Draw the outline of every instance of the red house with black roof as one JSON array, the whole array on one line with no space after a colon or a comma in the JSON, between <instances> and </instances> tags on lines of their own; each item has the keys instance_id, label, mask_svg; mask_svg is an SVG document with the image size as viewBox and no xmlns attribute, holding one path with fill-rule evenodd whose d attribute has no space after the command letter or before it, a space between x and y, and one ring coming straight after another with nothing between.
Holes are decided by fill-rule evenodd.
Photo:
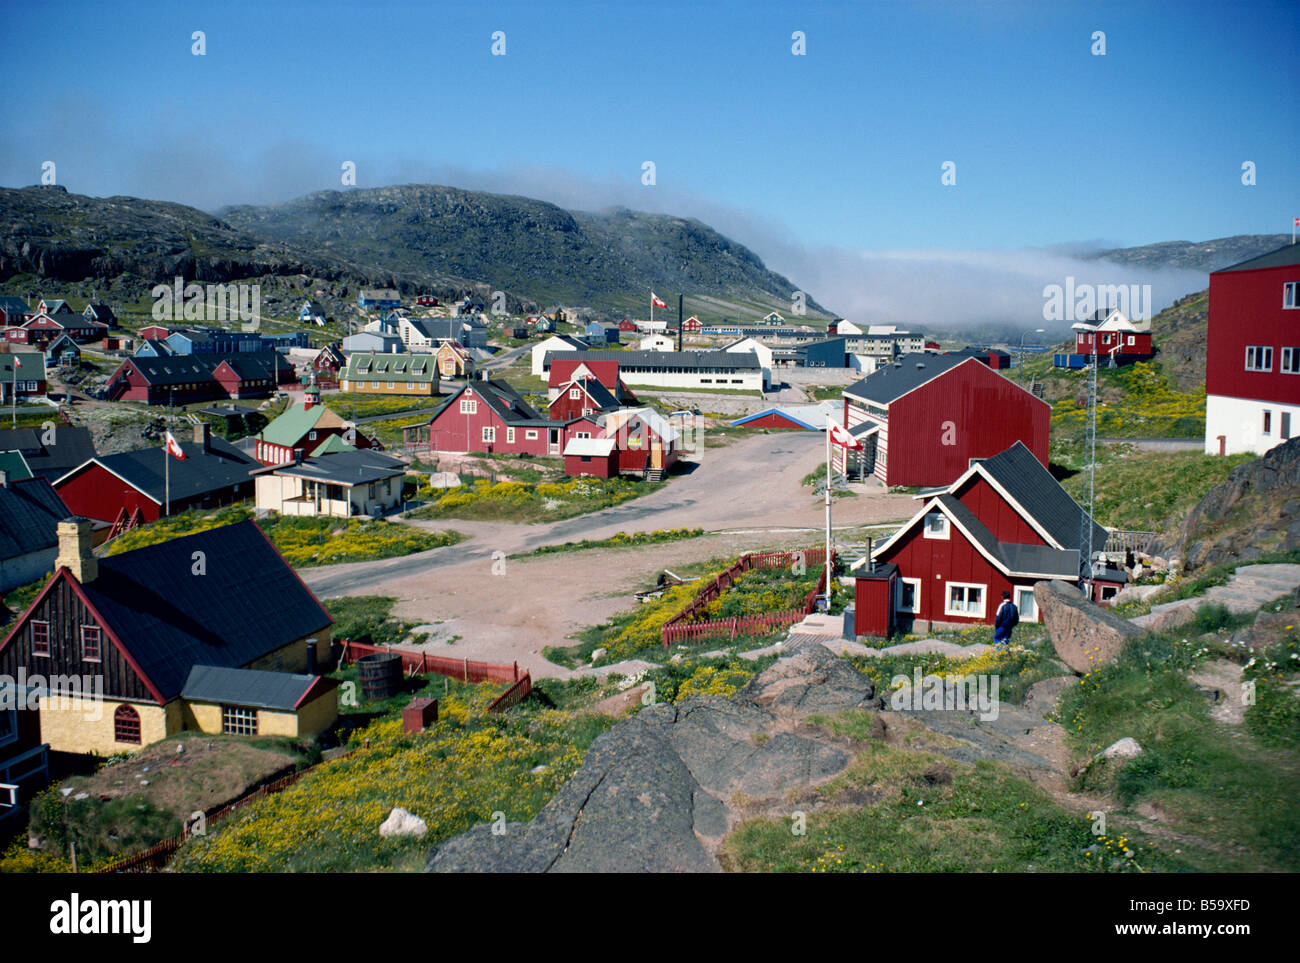
<instances>
[{"instance_id":1,"label":"red house with black roof","mask_svg":"<svg viewBox=\"0 0 1300 963\"><path fill-rule=\"evenodd\" d=\"M873 474L888 486L930 486L947 484L966 470L973 459L988 458L1020 441L1043 466L1047 465L1051 406L975 357L910 352L844 390L843 426L862 442L863 450L848 452L837 446L833 452L834 467L855 477Z\"/></svg>"},{"instance_id":2,"label":"red house with black roof","mask_svg":"<svg viewBox=\"0 0 1300 963\"><path fill-rule=\"evenodd\" d=\"M949 485L916 495L923 506L906 524L855 566L855 633L887 637L892 630L920 631L993 622L1004 591L1010 592L1024 622L1039 621L1032 588L1040 580L1078 581L1081 574L1081 534L1091 531L1093 552L1102 552L1108 533L1081 509L1026 446L1019 442L993 457L976 461ZM1123 575L1112 570L1094 580L1094 597L1099 601L1112 596L1123 583Z\"/></svg>"},{"instance_id":3,"label":"red house with black roof","mask_svg":"<svg viewBox=\"0 0 1300 963\"><path fill-rule=\"evenodd\" d=\"M428 421L403 427L404 443L408 451L477 452L543 455L561 453L564 428L535 411L516 390L505 381L475 380L467 383L454 393Z\"/></svg>"}]
</instances>

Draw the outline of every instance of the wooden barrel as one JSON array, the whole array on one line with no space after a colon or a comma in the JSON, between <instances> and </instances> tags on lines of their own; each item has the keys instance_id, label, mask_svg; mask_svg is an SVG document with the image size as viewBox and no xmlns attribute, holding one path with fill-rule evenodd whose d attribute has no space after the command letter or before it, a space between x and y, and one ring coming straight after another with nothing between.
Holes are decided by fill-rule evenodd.
<instances>
[{"instance_id":1,"label":"wooden barrel","mask_svg":"<svg viewBox=\"0 0 1300 963\"><path fill-rule=\"evenodd\" d=\"M400 653L378 653L358 658L357 663L362 693L366 700L382 700L397 694L400 688L402 677L402 657Z\"/></svg>"}]
</instances>

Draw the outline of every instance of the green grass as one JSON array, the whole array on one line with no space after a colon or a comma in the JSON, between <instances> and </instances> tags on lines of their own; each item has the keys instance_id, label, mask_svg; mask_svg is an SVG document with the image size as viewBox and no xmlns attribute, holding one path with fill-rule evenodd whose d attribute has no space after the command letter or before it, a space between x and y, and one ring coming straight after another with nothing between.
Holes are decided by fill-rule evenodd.
<instances>
[{"instance_id":1,"label":"green grass","mask_svg":"<svg viewBox=\"0 0 1300 963\"><path fill-rule=\"evenodd\" d=\"M1125 529L1163 532L1167 523L1184 515L1211 489L1225 481L1232 468L1255 458L1250 454L1222 457L1193 451L1167 452L1140 451L1128 446L1105 445L1098 448L1098 466L1095 473L1096 518L1102 524ZM1053 445L1053 462L1074 468L1082 465L1081 445ZM1081 472L1065 480L1062 487L1077 500L1082 496L1084 477Z\"/></svg>"},{"instance_id":2,"label":"green grass","mask_svg":"<svg viewBox=\"0 0 1300 963\"><path fill-rule=\"evenodd\" d=\"M1170 381L1158 361L1110 369L1102 365L1098 371L1097 433L1101 436L1123 438L1152 437L1203 438L1205 423L1205 391L1203 385L1191 391L1180 391ZM1085 376L1079 371L1069 372L1051 367L1052 359L1049 354L1034 359L1016 376L1023 381L1032 371L1047 387L1048 400L1052 403L1051 431L1054 438L1082 438L1087 409L1077 403L1086 390Z\"/></svg>"},{"instance_id":3,"label":"green grass","mask_svg":"<svg viewBox=\"0 0 1300 963\"><path fill-rule=\"evenodd\" d=\"M391 609L397 599L386 596L345 596L323 600L324 604L334 621L332 636L335 640L347 640L379 646L399 645L408 637L414 625L391 616Z\"/></svg>"},{"instance_id":4,"label":"green grass","mask_svg":"<svg viewBox=\"0 0 1300 963\"><path fill-rule=\"evenodd\" d=\"M360 418L433 408L441 404L444 399L440 396L398 396L351 392L338 392L322 395L322 402L337 414L346 418Z\"/></svg>"},{"instance_id":5,"label":"green grass","mask_svg":"<svg viewBox=\"0 0 1300 963\"><path fill-rule=\"evenodd\" d=\"M255 522L290 564L298 568L397 557L455 544L464 537L456 532L431 532L395 521L352 518L346 519L291 517L272 514ZM109 546L108 554L112 555L252 518L254 513L247 506L235 506L215 512L195 510L164 518L118 536Z\"/></svg>"},{"instance_id":6,"label":"green grass","mask_svg":"<svg viewBox=\"0 0 1300 963\"><path fill-rule=\"evenodd\" d=\"M410 518L423 519L454 518L525 522L554 521L601 510L658 490L665 482L656 483L617 478L605 479L585 477L550 483L500 482L494 484L484 479L450 490L421 507L408 513ZM421 494L431 494L428 489L421 489Z\"/></svg>"},{"instance_id":7,"label":"green grass","mask_svg":"<svg viewBox=\"0 0 1300 963\"><path fill-rule=\"evenodd\" d=\"M888 872L1106 872L1185 868L1179 857L1133 839L1092 836L1090 820L1064 810L1047 795L1003 765L982 761L972 766L933 753L885 745L870 738L871 712L809 719L855 741L856 757L845 772L806 797L789 801L787 815L758 817L741 824L725 841L722 860L727 870L755 872L879 873ZM795 812L806 815L805 833L796 834Z\"/></svg>"},{"instance_id":8,"label":"green grass","mask_svg":"<svg viewBox=\"0 0 1300 963\"><path fill-rule=\"evenodd\" d=\"M1121 738L1132 737L1144 748L1141 756L1115 764L1093 764L1079 780L1080 790L1113 792L1124 807L1153 803L1162 811L1161 822L1188 836L1180 846L1194 869L1208 871L1295 871L1300 868L1300 811L1291 803L1300 791L1300 758L1294 750L1270 749L1244 742L1238 734L1210 719L1208 702L1185 675L1210 653L1203 647L1172 634L1150 634L1129 643L1116 663L1091 672L1063 695L1056 713L1077 752L1089 757Z\"/></svg>"},{"instance_id":9,"label":"green grass","mask_svg":"<svg viewBox=\"0 0 1300 963\"><path fill-rule=\"evenodd\" d=\"M703 529L679 529L656 530L651 532L618 533L608 538L596 540L585 540L543 546L515 557L524 558L542 555L602 548L629 547L670 542L701 537L707 534Z\"/></svg>"}]
</instances>

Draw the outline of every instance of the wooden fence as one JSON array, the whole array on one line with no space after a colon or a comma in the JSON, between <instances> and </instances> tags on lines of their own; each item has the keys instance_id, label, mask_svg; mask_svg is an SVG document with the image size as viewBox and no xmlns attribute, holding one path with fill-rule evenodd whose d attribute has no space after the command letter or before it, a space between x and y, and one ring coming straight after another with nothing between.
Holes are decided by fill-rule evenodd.
<instances>
[{"instance_id":1,"label":"wooden fence","mask_svg":"<svg viewBox=\"0 0 1300 963\"><path fill-rule=\"evenodd\" d=\"M111 862L95 870L94 873L147 872L161 869L190 836L186 831L164 840L146 850ZM271 782L261 784L257 788L229 804L205 816L205 826L218 822L240 809L262 798L282 791L322 764L349 757L359 750L353 749L331 759L294 772Z\"/></svg>"},{"instance_id":2,"label":"wooden fence","mask_svg":"<svg viewBox=\"0 0 1300 963\"><path fill-rule=\"evenodd\" d=\"M523 676L500 695L489 705L488 711L492 713L503 712L525 700L532 693L531 673L525 672Z\"/></svg>"},{"instance_id":3,"label":"wooden fence","mask_svg":"<svg viewBox=\"0 0 1300 963\"><path fill-rule=\"evenodd\" d=\"M464 682L481 682L486 681L516 683L522 678L518 663L502 664L433 656L426 653L342 640L341 662L354 662L363 656L384 653L399 654L402 658L403 670L408 676L433 673L459 679Z\"/></svg>"},{"instance_id":4,"label":"wooden fence","mask_svg":"<svg viewBox=\"0 0 1300 963\"><path fill-rule=\"evenodd\" d=\"M681 642L703 639L733 638L751 634L762 634L797 623L814 610L817 598L825 589L826 575L825 566L826 552L824 548L798 552L776 552L747 554L702 588L691 603L663 624L661 634L664 647ZM755 615L709 620L697 618L705 607L732 586L741 573L751 570L779 570L789 568L799 560L806 566L817 565L821 570L817 586L805 596L802 607Z\"/></svg>"}]
</instances>

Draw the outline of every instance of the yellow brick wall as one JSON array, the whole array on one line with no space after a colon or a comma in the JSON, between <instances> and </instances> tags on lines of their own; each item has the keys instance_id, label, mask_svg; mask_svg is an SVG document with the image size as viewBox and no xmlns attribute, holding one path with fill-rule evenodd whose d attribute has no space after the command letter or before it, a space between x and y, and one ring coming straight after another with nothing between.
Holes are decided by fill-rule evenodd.
<instances>
[{"instance_id":1,"label":"yellow brick wall","mask_svg":"<svg viewBox=\"0 0 1300 963\"><path fill-rule=\"evenodd\" d=\"M330 728L338 718L338 703L337 688L331 686L328 691L300 707L298 711L298 725L300 735L314 737Z\"/></svg>"},{"instance_id":2,"label":"yellow brick wall","mask_svg":"<svg viewBox=\"0 0 1300 963\"><path fill-rule=\"evenodd\" d=\"M114 737L114 715L122 700L107 700L98 703L93 699L70 696L49 695L42 699L39 712L42 741L48 743L52 751L86 754L95 753L105 756L124 751L135 751L181 730L184 722L180 701L174 700L165 705L129 702L139 715L141 726L141 741L139 745L117 742Z\"/></svg>"},{"instance_id":3,"label":"yellow brick wall","mask_svg":"<svg viewBox=\"0 0 1300 963\"><path fill-rule=\"evenodd\" d=\"M389 395L410 395L433 396L437 391L437 387L431 382L395 382L395 387L391 389L387 388L387 382L381 380L378 388L372 387L373 382L369 380L352 382L344 380L341 384L342 391L353 391L359 393L371 393Z\"/></svg>"},{"instance_id":4,"label":"yellow brick wall","mask_svg":"<svg viewBox=\"0 0 1300 963\"><path fill-rule=\"evenodd\" d=\"M317 661L323 663L329 655L332 626L326 626L320 631L299 639L243 667L250 669L299 673L305 673L307 669L307 640L313 638L317 640Z\"/></svg>"},{"instance_id":5,"label":"yellow brick wall","mask_svg":"<svg viewBox=\"0 0 1300 963\"><path fill-rule=\"evenodd\" d=\"M222 730L222 715L220 705L191 702L184 702L184 708L185 728L211 734L220 734Z\"/></svg>"},{"instance_id":6,"label":"yellow brick wall","mask_svg":"<svg viewBox=\"0 0 1300 963\"><path fill-rule=\"evenodd\" d=\"M299 734L299 718L294 712L265 709L259 709L258 714L258 734L265 736L282 736L296 738Z\"/></svg>"}]
</instances>

